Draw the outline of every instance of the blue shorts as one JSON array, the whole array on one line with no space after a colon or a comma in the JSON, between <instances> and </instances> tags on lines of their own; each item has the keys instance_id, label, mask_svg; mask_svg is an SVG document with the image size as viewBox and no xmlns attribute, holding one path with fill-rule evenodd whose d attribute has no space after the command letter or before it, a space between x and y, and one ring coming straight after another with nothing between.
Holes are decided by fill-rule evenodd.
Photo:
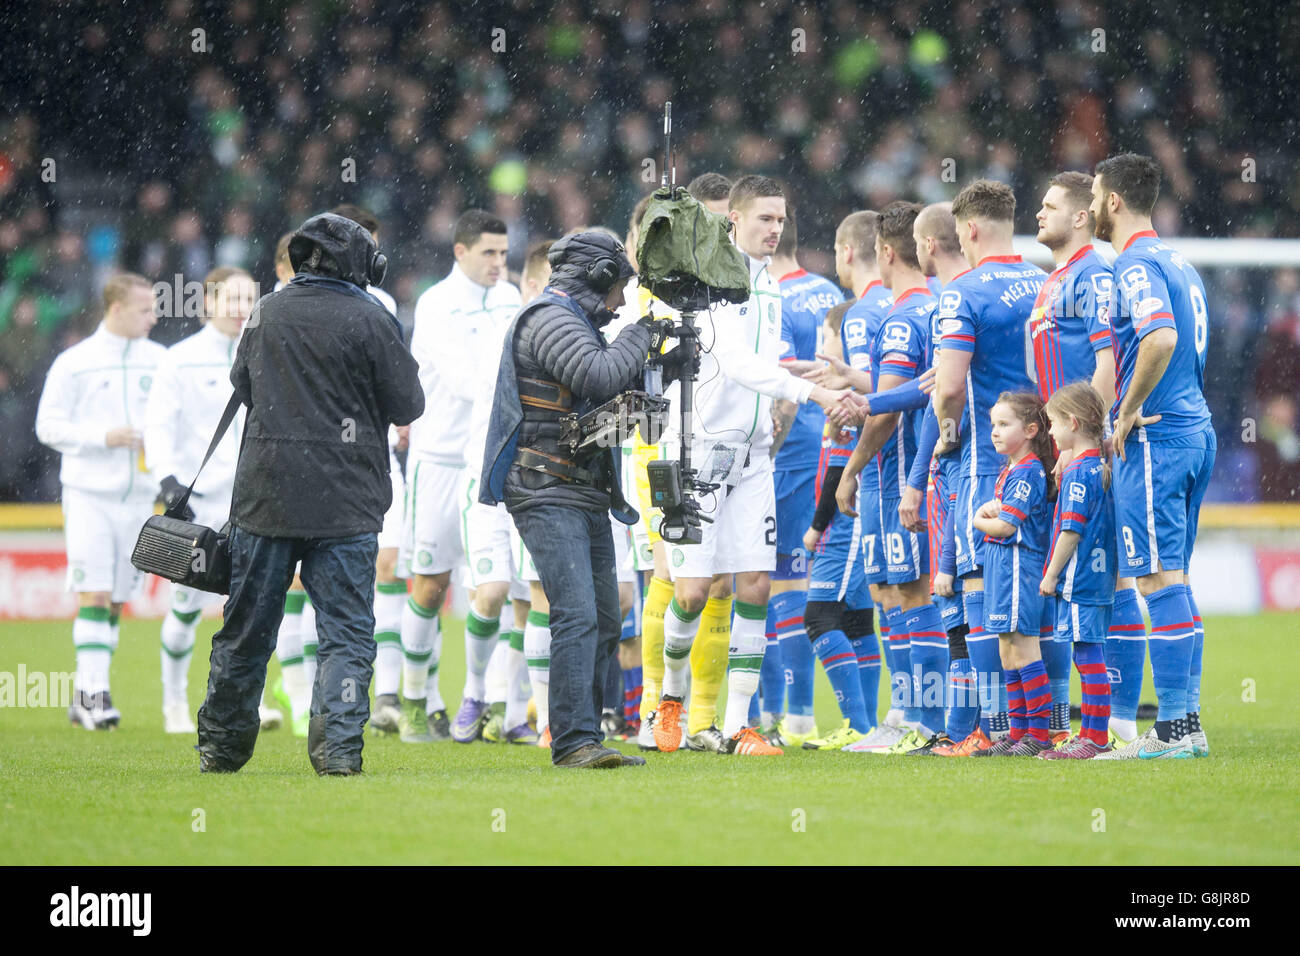
<instances>
[{"instance_id":1,"label":"blue shorts","mask_svg":"<svg viewBox=\"0 0 1300 956\"><path fill-rule=\"evenodd\" d=\"M811 602L843 601L849 609L859 609L871 606L871 598L864 574L860 552L861 540L859 521L838 513L813 556L807 599Z\"/></svg>"},{"instance_id":2,"label":"blue shorts","mask_svg":"<svg viewBox=\"0 0 1300 956\"><path fill-rule=\"evenodd\" d=\"M904 584L919 580L929 575L929 534L911 532L903 526L898 510L900 498L886 497L881 500L882 541L886 559L886 582L891 585ZM921 506L921 517L925 518L925 503L923 498Z\"/></svg>"},{"instance_id":3,"label":"blue shorts","mask_svg":"<svg viewBox=\"0 0 1300 956\"><path fill-rule=\"evenodd\" d=\"M776 502L776 544L778 556L793 555L803 551L802 539L812 522L816 506L816 489L817 467L809 469L786 470L774 472L774 487ZM774 577L780 577L779 572Z\"/></svg>"},{"instance_id":4,"label":"blue shorts","mask_svg":"<svg viewBox=\"0 0 1300 956\"><path fill-rule=\"evenodd\" d=\"M861 549L865 579L869 585L886 583L887 578L884 548L881 533L882 512L877 475L872 471L860 476L857 508L859 515Z\"/></svg>"},{"instance_id":5,"label":"blue shorts","mask_svg":"<svg viewBox=\"0 0 1300 956\"><path fill-rule=\"evenodd\" d=\"M1046 556L1014 545L991 544L985 548L984 583L984 628L987 633L1005 634L1016 632L1026 636L1039 636L1043 613L1043 596L1038 592Z\"/></svg>"},{"instance_id":6,"label":"blue shorts","mask_svg":"<svg viewBox=\"0 0 1300 956\"><path fill-rule=\"evenodd\" d=\"M1126 460L1113 460L1113 492L1120 577L1142 576L1161 570L1187 570L1196 536L1201 504L1209 483L1217 449L1214 431L1208 426L1202 433L1158 442L1140 442L1132 438L1125 444Z\"/></svg>"},{"instance_id":7,"label":"blue shorts","mask_svg":"<svg viewBox=\"0 0 1300 956\"><path fill-rule=\"evenodd\" d=\"M1040 593L1042 612L1040 620L1039 633L1041 639L1054 640L1057 620L1057 606L1058 600L1057 595L1045 596Z\"/></svg>"},{"instance_id":8,"label":"blue shorts","mask_svg":"<svg viewBox=\"0 0 1300 956\"><path fill-rule=\"evenodd\" d=\"M974 528L972 521L975 513L983 503L994 498L997 474L977 475L973 478L968 474L961 474L956 483L957 497L949 519L955 522L954 530L956 571L958 577L977 575L984 564L985 545L983 533Z\"/></svg>"},{"instance_id":9,"label":"blue shorts","mask_svg":"<svg viewBox=\"0 0 1300 956\"><path fill-rule=\"evenodd\" d=\"M644 574L637 571L633 583L633 605L624 619L620 636L620 642L636 639L640 633L644 599L642 586Z\"/></svg>"},{"instance_id":10,"label":"blue shorts","mask_svg":"<svg viewBox=\"0 0 1300 956\"><path fill-rule=\"evenodd\" d=\"M1056 640L1078 643L1103 643L1106 639L1109 631L1113 609L1111 605L1087 605L1064 600L1058 597L1056 603Z\"/></svg>"},{"instance_id":11,"label":"blue shorts","mask_svg":"<svg viewBox=\"0 0 1300 956\"><path fill-rule=\"evenodd\" d=\"M933 596L932 600L940 612L944 630L948 632L965 623L965 615L963 597L960 588L955 588L955 595L950 598L937 595ZM955 583L960 584L960 579Z\"/></svg>"}]
</instances>

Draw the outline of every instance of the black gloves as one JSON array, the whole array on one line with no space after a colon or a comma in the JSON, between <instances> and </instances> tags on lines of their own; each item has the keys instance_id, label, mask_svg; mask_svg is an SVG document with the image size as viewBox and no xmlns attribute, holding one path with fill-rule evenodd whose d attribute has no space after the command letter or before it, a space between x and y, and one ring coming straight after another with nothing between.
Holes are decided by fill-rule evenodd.
<instances>
[{"instance_id":1,"label":"black gloves","mask_svg":"<svg viewBox=\"0 0 1300 956\"><path fill-rule=\"evenodd\" d=\"M185 497L187 488L183 485L173 476L169 475L160 482L161 489L158 498L168 512ZM184 521L193 522L195 515L187 500L180 514L172 515ZM195 493L193 497L202 497Z\"/></svg>"},{"instance_id":2,"label":"black gloves","mask_svg":"<svg viewBox=\"0 0 1300 956\"><path fill-rule=\"evenodd\" d=\"M660 360L663 376L664 386L682 379L686 369L690 369L692 374L698 375L700 367L698 347L693 342L689 344L680 344L664 354Z\"/></svg>"},{"instance_id":3,"label":"black gloves","mask_svg":"<svg viewBox=\"0 0 1300 956\"><path fill-rule=\"evenodd\" d=\"M651 334L651 343L648 351L651 356L658 354L662 349L665 340L673 335L674 323L668 319L657 319L651 315L646 315L637 320L637 324L649 330Z\"/></svg>"}]
</instances>

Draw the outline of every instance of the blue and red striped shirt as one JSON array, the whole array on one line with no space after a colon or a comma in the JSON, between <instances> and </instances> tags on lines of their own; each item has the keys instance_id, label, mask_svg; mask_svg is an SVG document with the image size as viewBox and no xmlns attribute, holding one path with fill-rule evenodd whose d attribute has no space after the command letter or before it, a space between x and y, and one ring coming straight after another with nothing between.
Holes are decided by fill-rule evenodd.
<instances>
[{"instance_id":1,"label":"blue and red striped shirt","mask_svg":"<svg viewBox=\"0 0 1300 956\"><path fill-rule=\"evenodd\" d=\"M1034 360L1034 380L1040 395L1045 402L1062 386L1079 380L1090 380L1096 368L1096 352L1111 347L1109 309L1112 290L1112 276L1110 268L1090 244L1081 248L1065 263L1048 275L1037 297L1029 320Z\"/></svg>"}]
</instances>

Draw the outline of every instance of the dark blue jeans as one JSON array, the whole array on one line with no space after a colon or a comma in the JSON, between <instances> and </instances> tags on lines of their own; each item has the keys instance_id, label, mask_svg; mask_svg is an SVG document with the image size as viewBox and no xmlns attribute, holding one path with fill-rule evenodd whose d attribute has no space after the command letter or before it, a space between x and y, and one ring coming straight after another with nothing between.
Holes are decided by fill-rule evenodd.
<instances>
[{"instance_id":1,"label":"dark blue jeans","mask_svg":"<svg viewBox=\"0 0 1300 956\"><path fill-rule=\"evenodd\" d=\"M198 751L218 769L237 770L251 758L260 725L258 709L263 694L267 663L275 648L286 596L297 563L301 561L300 577L316 611L319 642L308 739L309 758L317 771L340 769L360 770L364 725L369 716L369 692L375 654L373 606L377 536L372 532L344 538L314 539L263 537L234 527L231 536L232 579L222 627L213 638L206 698L198 714Z\"/></svg>"},{"instance_id":2,"label":"dark blue jeans","mask_svg":"<svg viewBox=\"0 0 1300 956\"><path fill-rule=\"evenodd\" d=\"M582 746L604 740L599 727L601 703L610 660L615 654L621 631L613 542L608 513L558 505L541 505L513 514L515 524L530 553L550 605L551 646L550 659L549 711L553 763Z\"/></svg>"}]
</instances>

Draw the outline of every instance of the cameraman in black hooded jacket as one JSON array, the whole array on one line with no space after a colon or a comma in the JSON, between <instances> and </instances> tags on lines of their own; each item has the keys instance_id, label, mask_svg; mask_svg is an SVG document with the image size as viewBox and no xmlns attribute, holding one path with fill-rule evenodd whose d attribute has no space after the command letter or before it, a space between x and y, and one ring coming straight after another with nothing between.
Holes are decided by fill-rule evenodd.
<instances>
[{"instance_id":1,"label":"cameraman in black hooded jacket","mask_svg":"<svg viewBox=\"0 0 1300 956\"><path fill-rule=\"evenodd\" d=\"M354 221L329 213L310 218L292 238L288 251L296 276L283 288L260 299L246 325L230 375L236 393L249 410L235 480L231 519L231 593L225 606L223 628L214 636L206 700L197 715L201 771L235 772L251 757L259 727L258 706L294 568L301 561L301 579L317 611L318 665L308 736L309 759L320 775L361 772L362 731L369 714L368 692L375 652L372 602L378 532L391 501L387 436L389 424L406 425L423 413L424 399L416 363L402 339L400 325L364 287L381 283L386 263L369 233Z\"/></svg>"}]
</instances>

